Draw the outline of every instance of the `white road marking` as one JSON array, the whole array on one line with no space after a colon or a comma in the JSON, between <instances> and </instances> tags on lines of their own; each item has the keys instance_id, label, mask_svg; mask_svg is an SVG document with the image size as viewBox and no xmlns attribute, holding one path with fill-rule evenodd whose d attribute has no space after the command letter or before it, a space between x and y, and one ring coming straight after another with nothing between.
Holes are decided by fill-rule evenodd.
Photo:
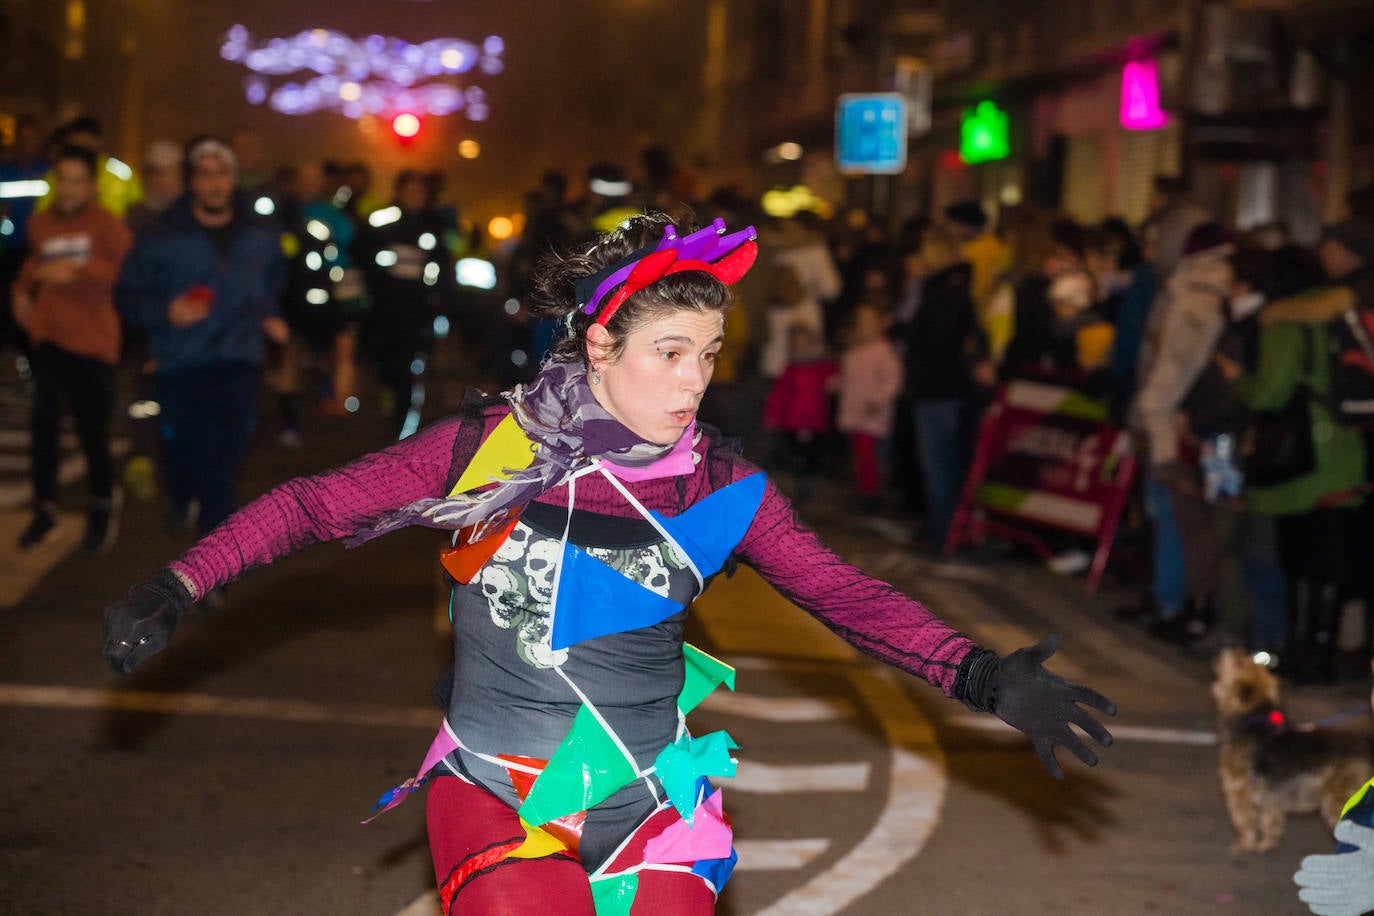
<instances>
[{"instance_id":1,"label":"white road marking","mask_svg":"<svg viewBox=\"0 0 1374 916\"><path fill-rule=\"evenodd\" d=\"M856 712L854 704L847 699L840 697L775 697L724 691L716 691L705 698L698 708L726 714L742 715L751 718L777 722L817 722L853 718Z\"/></svg>"},{"instance_id":2,"label":"white road marking","mask_svg":"<svg viewBox=\"0 0 1374 916\"><path fill-rule=\"evenodd\" d=\"M438 709L426 707L388 707L372 705L344 706L307 701L264 697L228 697L190 693L176 693L0 683L0 706L102 710L156 714L214 716L269 721L366 726L389 726L438 730L442 714Z\"/></svg>"},{"instance_id":3,"label":"white road marking","mask_svg":"<svg viewBox=\"0 0 1374 916\"><path fill-rule=\"evenodd\" d=\"M756 916L826 916L836 913L877 886L918 854L936 825L946 792L946 761L931 724L913 704L888 669L868 669L851 672L851 678L867 706L878 716L891 749L891 768L887 798L872 830L835 864L787 894Z\"/></svg>"},{"instance_id":4,"label":"white road marking","mask_svg":"<svg viewBox=\"0 0 1374 916\"><path fill-rule=\"evenodd\" d=\"M827 838L805 838L792 840L737 840L734 844L739 860L735 869L742 871L763 871L794 870L802 868L827 850L830 844Z\"/></svg>"},{"instance_id":5,"label":"white road marking","mask_svg":"<svg viewBox=\"0 0 1374 916\"><path fill-rule=\"evenodd\" d=\"M423 729L438 728L440 711L427 707L344 706L278 698L258 697L223 697L215 695L0 683L0 706L120 711L167 715L194 715L308 723L370 726L380 725ZM795 791L853 791L846 787L861 783L860 767L866 772L867 764L827 764L811 766L775 766L744 760L739 767L746 772L743 780L736 776L733 791L772 793L779 790L755 787L757 781L778 778L804 785L812 782L821 788ZM1212 731L1121 725L1106 722L1115 740L1194 746L1214 745L1218 739ZM942 720L942 725L974 730L1016 733L1013 728L992 715L965 715ZM814 711L819 714L823 708L839 714L840 704L821 703ZM816 721L802 718L783 718L778 721Z\"/></svg>"},{"instance_id":6,"label":"white road marking","mask_svg":"<svg viewBox=\"0 0 1374 916\"><path fill-rule=\"evenodd\" d=\"M15 509L26 505L31 501L32 487L28 479L0 482L0 509ZM86 461L83 454L66 454L60 461L58 472L59 485L66 486L82 478L86 472ZM0 470L16 470L28 472L30 465L28 455L20 456L0 456ZM131 447L131 440L119 436L111 440L111 455L117 459L127 454Z\"/></svg>"},{"instance_id":7,"label":"white road marking","mask_svg":"<svg viewBox=\"0 0 1374 916\"><path fill-rule=\"evenodd\" d=\"M1151 743L1198 746L1208 746L1217 744L1217 735L1212 731L1118 725L1106 719L1105 723L1115 742L1123 740ZM984 715L980 716L956 716L945 720L945 725L974 730L1005 732L1009 734L1018 734L1014 728L994 716Z\"/></svg>"},{"instance_id":8,"label":"white road marking","mask_svg":"<svg viewBox=\"0 0 1374 916\"><path fill-rule=\"evenodd\" d=\"M719 777L722 787L733 791L760 794L783 794L805 792L861 792L867 788L871 767L865 762L800 765L774 765L743 759L739 763L735 777Z\"/></svg>"}]
</instances>

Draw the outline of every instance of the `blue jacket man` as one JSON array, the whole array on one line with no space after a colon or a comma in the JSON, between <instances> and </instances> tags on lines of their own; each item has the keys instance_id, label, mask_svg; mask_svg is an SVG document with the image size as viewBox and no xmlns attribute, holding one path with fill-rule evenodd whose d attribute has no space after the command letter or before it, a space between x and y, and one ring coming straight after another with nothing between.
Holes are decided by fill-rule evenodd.
<instances>
[{"instance_id":1,"label":"blue jacket man","mask_svg":"<svg viewBox=\"0 0 1374 916\"><path fill-rule=\"evenodd\" d=\"M284 274L278 226L253 214L234 193L236 162L227 143L207 136L190 142L185 162L188 192L158 225L138 241L126 261L115 290L116 304L128 323L147 331L155 368L172 521L188 528L194 518L201 533L209 531L235 509L234 483L256 423L259 374L265 351L264 335L283 341L288 333L279 313L279 296Z\"/></svg>"}]
</instances>

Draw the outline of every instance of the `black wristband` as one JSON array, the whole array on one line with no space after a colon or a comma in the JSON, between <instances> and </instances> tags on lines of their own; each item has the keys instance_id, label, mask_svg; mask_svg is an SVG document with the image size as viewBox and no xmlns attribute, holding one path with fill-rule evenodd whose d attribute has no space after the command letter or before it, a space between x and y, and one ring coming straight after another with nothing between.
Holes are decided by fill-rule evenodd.
<instances>
[{"instance_id":1,"label":"black wristband","mask_svg":"<svg viewBox=\"0 0 1374 916\"><path fill-rule=\"evenodd\" d=\"M992 708L990 683L992 675L997 669L1000 659L996 653L985 649L973 649L963 658L958 666L952 692L952 697L965 703L970 709L980 712L989 712Z\"/></svg>"},{"instance_id":2,"label":"black wristband","mask_svg":"<svg viewBox=\"0 0 1374 916\"><path fill-rule=\"evenodd\" d=\"M169 569L163 569L157 576L145 583L145 587L153 591L173 608L179 616L194 602L192 595L179 577Z\"/></svg>"}]
</instances>

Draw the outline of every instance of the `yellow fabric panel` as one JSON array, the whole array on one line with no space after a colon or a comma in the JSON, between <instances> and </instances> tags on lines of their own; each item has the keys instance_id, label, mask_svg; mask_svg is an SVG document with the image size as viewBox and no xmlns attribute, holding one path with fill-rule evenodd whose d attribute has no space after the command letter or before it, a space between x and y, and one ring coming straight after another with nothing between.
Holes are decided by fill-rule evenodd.
<instances>
[{"instance_id":1,"label":"yellow fabric panel","mask_svg":"<svg viewBox=\"0 0 1374 916\"><path fill-rule=\"evenodd\" d=\"M503 480L509 478L509 472L525 469L533 462L536 446L525 435L516 422L513 415L507 415L495 428L481 446L448 495L453 496L475 489L488 483L494 478Z\"/></svg>"}]
</instances>

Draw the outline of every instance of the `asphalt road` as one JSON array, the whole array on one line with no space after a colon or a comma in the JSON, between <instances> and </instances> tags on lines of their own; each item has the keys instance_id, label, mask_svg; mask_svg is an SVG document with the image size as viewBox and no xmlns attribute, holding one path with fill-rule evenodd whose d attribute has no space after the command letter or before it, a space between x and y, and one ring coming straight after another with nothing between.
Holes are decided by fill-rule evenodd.
<instances>
[{"instance_id":1,"label":"asphalt road","mask_svg":"<svg viewBox=\"0 0 1374 916\"><path fill-rule=\"evenodd\" d=\"M119 545L105 557L7 558L7 562L43 564L36 586L0 613L0 914L417 914L433 912L422 800L416 798L365 827L359 823L378 794L412 774L439 720L428 693L447 665L448 644L436 625L436 534L405 531L353 551L325 544L238 582L221 611L188 616L171 649L128 678L111 674L98 656L101 607L189 544L187 536L163 531L159 504L130 500ZM823 487L802 512L847 558L918 597L993 648L1008 651L1055 630L1066 638L1050 667L1115 699L1118 741L1095 770L1067 761L1065 782L1049 779L1024 740L923 685L857 655L746 572L712 587L693 618L689 638L739 668L736 694L716 696L691 718L698 734L725 727L741 746L739 777L722 781L742 860L718 907L725 914L1302 913L1290 876L1305 853L1330 850L1329 835L1313 816L1293 819L1279 849L1236 860L1217 778L1207 663L1151 642L1108 612L1122 593L1086 596L1079 581L1056 578L1023 560L992 554L948 564L922 555L892 531L848 515L843 489ZM336 421L311 418L302 451L281 451L267 418L244 481L244 495L386 444L380 421L366 406L360 416ZM1293 691L1291 716L1300 721L1366 703L1358 686L1345 690ZM456 396L460 371L434 388L431 405Z\"/></svg>"}]
</instances>

